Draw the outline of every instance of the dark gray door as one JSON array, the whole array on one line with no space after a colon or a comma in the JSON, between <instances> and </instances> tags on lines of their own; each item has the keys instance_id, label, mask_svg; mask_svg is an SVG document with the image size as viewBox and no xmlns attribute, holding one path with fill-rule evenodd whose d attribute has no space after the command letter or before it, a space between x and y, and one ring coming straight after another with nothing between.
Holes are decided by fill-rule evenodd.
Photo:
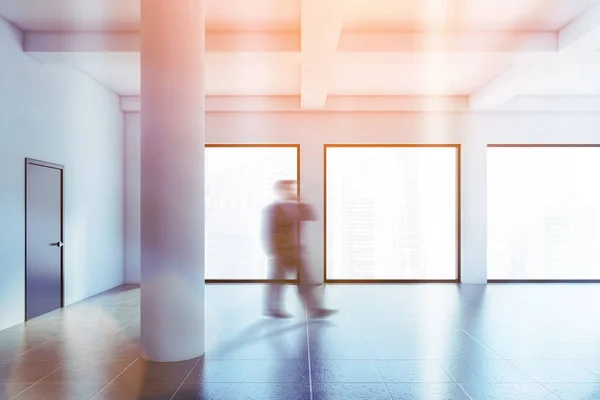
<instances>
[{"instance_id":1,"label":"dark gray door","mask_svg":"<svg viewBox=\"0 0 600 400\"><path fill-rule=\"evenodd\" d=\"M62 241L62 202L63 170L61 166L27 159L26 164L26 319L28 320L57 309L63 306Z\"/></svg>"}]
</instances>

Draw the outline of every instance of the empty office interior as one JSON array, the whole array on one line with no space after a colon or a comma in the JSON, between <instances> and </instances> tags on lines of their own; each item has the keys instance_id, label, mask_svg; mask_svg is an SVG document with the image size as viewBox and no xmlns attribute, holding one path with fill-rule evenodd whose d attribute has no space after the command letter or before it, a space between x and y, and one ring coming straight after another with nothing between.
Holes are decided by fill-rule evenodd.
<instances>
[{"instance_id":1,"label":"empty office interior","mask_svg":"<svg viewBox=\"0 0 600 400\"><path fill-rule=\"evenodd\" d=\"M0 399L28 399L536 399L586 400L600 398L600 319L594 310L600 299L600 193L596 179L600 164L600 0L428 1L238 0L126 0L101 2L82 0L5 0L0 7ZM316 217L300 224L302 262L282 279L266 242L267 206L281 203L280 181L297 181L297 194ZM280 310L272 310L272 292L283 284Z\"/></svg>"}]
</instances>

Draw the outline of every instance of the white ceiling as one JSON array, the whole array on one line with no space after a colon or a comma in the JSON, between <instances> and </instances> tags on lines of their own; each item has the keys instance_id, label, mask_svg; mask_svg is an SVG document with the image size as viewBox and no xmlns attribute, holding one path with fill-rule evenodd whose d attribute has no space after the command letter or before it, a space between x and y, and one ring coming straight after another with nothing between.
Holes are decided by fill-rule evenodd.
<instances>
[{"instance_id":1,"label":"white ceiling","mask_svg":"<svg viewBox=\"0 0 600 400\"><path fill-rule=\"evenodd\" d=\"M476 43L484 31L498 34L497 46L507 49L447 49L442 54L426 53L419 48L392 50L341 50L333 60L327 91L331 96L471 96L484 89L510 69L511 57L529 54L533 56L515 86L507 91L519 96L600 96L600 57L580 63L577 57L568 62L535 62L535 56L558 52L559 32L567 25L600 4L600 0L336 0L341 2L343 10L342 32L409 32L418 35L436 33L425 40L433 41L458 32L469 37L464 43ZM301 55L297 48L293 51L245 51L211 52L206 55L206 94L216 96L298 96L301 91ZM46 32L51 31L74 32L139 31L140 0L0 0L0 15L26 31ZM301 0L206 0L206 25L208 31L265 32L279 31L298 32L301 26ZM134 96L140 93L140 57L137 51L36 51L28 54L45 63L62 63L80 70L120 95ZM522 37L515 33L547 33L556 37L556 49L548 49L548 41L536 52L534 43L532 51L510 50ZM584 51L600 56L600 39L596 45ZM502 84L511 85L511 79L501 79Z\"/></svg>"},{"instance_id":2,"label":"white ceiling","mask_svg":"<svg viewBox=\"0 0 600 400\"><path fill-rule=\"evenodd\" d=\"M447 31L495 31L514 30L539 31L558 30L598 2L597 0L341 0L345 11L344 29L374 31L388 30L403 31L417 31L428 29ZM0 14L23 30L44 31L129 31L139 29L140 13L140 0L2 0L0 4ZM207 30L257 30L261 31L278 30L298 30L300 26L300 0L205 0Z\"/></svg>"},{"instance_id":3,"label":"white ceiling","mask_svg":"<svg viewBox=\"0 0 600 400\"><path fill-rule=\"evenodd\" d=\"M451 62L403 62L399 63L345 62L342 57L335 63L329 90L330 95L354 96L371 95L442 96L462 96L472 94L483 87L506 68L507 62L486 62L485 55L476 63L471 55L464 55L464 62L457 58ZM205 88L207 95L233 96L290 96L299 94L300 70L299 57L294 53L210 53L206 55ZM35 58L45 63L62 63L78 68L120 95L132 96L140 94L140 54L130 52L99 53L88 52L67 53L29 53ZM531 68L518 92L523 95L600 95L600 63L574 63L546 64Z\"/></svg>"},{"instance_id":4,"label":"white ceiling","mask_svg":"<svg viewBox=\"0 0 600 400\"><path fill-rule=\"evenodd\" d=\"M588 96L600 94L600 64L577 63L573 62L559 65L546 65L534 67L529 73L525 85L520 89L520 94L527 95L552 95L575 96Z\"/></svg>"},{"instance_id":5,"label":"white ceiling","mask_svg":"<svg viewBox=\"0 0 600 400\"><path fill-rule=\"evenodd\" d=\"M44 31L130 31L139 29L140 15L140 0L3 0L0 4L0 14L23 30ZM300 3L296 0L205 0L206 7L207 30L298 30L300 25Z\"/></svg>"},{"instance_id":6,"label":"white ceiling","mask_svg":"<svg viewBox=\"0 0 600 400\"><path fill-rule=\"evenodd\" d=\"M468 54L464 54L463 57L457 57L450 60L419 60L399 62L336 62L329 90L331 95L398 95L419 96L463 96L473 93L505 68L506 63L486 63L486 58L482 55L478 61Z\"/></svg>"},{"instance_id":7,"label":"white ceiling","mask_svg":"<svg viewBox=\"0 0 600 400\"><path fill-rule=\"evenodd\" d=\"M206 58L205 77L205 90L207 95L217 95L278 96L299 95L299 61L297 55L293 53L209 53ZM140 65L140 54L132 52L113 52L109 53L93 52L75 52L71 53L29 53L35 58L45 63L62 63L70 65L85 72L107 87L124 96L139 95L141 82Z\"/></svg>"}]
</instances>

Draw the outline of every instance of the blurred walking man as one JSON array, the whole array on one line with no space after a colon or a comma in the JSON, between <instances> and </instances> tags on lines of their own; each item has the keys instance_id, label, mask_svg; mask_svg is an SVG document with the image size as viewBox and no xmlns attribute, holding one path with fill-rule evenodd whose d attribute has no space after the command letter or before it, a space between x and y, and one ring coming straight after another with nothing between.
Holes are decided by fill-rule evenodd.
<instances>
[{"instance_id":1,"label":"blurred walking man","mask_svg":"<svg viewBox=\"0 0 600 400\"><path fill-rule=\"evenodd\" d=\"M301 201L297 195L297 183L293 180L284 180L276 182L275 189L279 199L268 206L265 211L264 222L264 239L267 252L271 260L270 284L267 289L266 304L266 315L277 318L288 318L292 317L282 307L283 285L280 281L286 279L288 274L295 271L298 277L302 277L303 281L298 283L298 292L306 307L310 317L326 317L338 311L324 308L314 290L316 285L308 282L309 271L303 259L303 251L299 235L299 223L306 221L316 221L316 215L311 206Z\"/></svg>"}]
</instances>

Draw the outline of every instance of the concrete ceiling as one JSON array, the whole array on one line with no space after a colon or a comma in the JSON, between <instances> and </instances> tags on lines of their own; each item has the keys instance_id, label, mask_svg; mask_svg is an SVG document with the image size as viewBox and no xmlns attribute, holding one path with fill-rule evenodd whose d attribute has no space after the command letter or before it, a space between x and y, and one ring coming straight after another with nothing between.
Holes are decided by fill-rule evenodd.
<instances>
[{"instance_id":1,"label":"concrete ceiling","mask_svg":"<svg viewBox=\"0 0 600 400\"><path fill-rule=\"evenodd\" d=\"M299 95L299 66L298 57L293 53L208 53L206 59L205 84L206 95L239 96L286 96ZM67 52L63 53L30 53L37 59L45 63L61 63L73 66L88 74L104 85L124 96L139 95L141 78L140 69L140 54L136 52Z\"/></svg>"},{"instance_id":2,"label":"concrete ceiling","mask_svg":"<svg viewBox=\"0 0 600 400\"><path fill-rule=\"evenodd\" d=\"M334 70L328 91L330 95L347 96L467 96L479 90L495 77L502 73L508 64L499 62L486 63L486 55L481 55L480 63L473 63L473 57L465 55L463 61L433 63L420 61L407 62L345 62L341 56L333 65ZM210 53L206 56L205 85L206 95L223 96L294 96L300 94L300 63L297 56L291 53ZM70 65L86 73L108 88L123 96L134 96L140 94L140 54L133 52L77 52L49 53L29 53L43 63L60 63ZM517 89L520 95L549 95L553 96L568 95L600 95L600 56L599 63L579 63L575 61L557 64L545 64L536 66L525 74L524 84Z\"/></svg>"},{"instance_id":3,"label":"concrete ceiling","mask_svg":"<svg viewBox=\"0 0 600 400\"><path fill-rule=\"evenodd\" d=\"M498 31L513 30L546 31L559 29L597 3L597 0L342 0L345 11L344 30L378 31L382 30L417 31L434 28L443 31ZM140 0L3 0L0 4L0 14L23 30L44 31L131 31L139 29L140 11ZM301 0L206 0L206 17L208 30L268 31L273 30L299 30L301 25Z\"/></svg>"},{"instance_id":4,"label":"concrete ceiling","mask_svg":"<svg viewBox=\"0 0 600 400\"><path fill-rule=\"evenodd\" d=\"M328 97L382 96L395 97L450 96L471 99L467 103L478 109L503 109L502 105L519 96L565 98L585 97L589 108L589 97L600 95L600 0L217 0L206 0L207 51L206 60L206 92L210 96L301 96L304 109L323 109ZM122 96L138 96L140 91L139 24L140 0L2 0L0 4L0 14L25 32L24 51L44 63L62 63L81 71ZM324 13L333 7L338 13Z\"/></svg>"}]
</instances>

